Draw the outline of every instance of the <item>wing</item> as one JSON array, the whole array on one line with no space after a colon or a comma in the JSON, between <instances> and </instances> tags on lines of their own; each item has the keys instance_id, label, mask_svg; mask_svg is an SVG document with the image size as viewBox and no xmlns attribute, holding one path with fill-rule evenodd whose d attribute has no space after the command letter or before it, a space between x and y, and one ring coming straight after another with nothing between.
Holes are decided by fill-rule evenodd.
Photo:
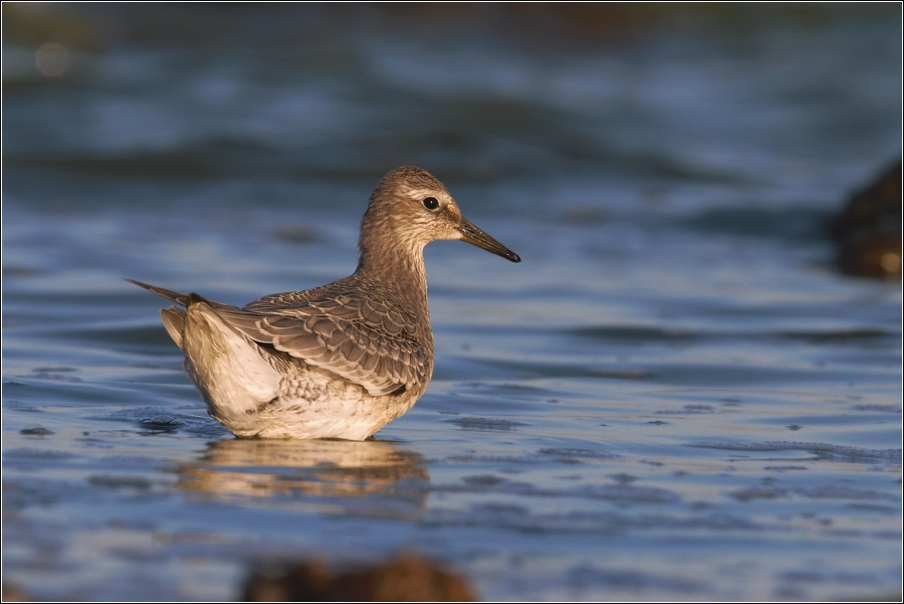
<instances>
[{"instance_id":1,"label":"wing","mask_svg":"<svg viewBox=\"0 0 904 604\"><path fill-rule=\"evenodd\" d=\"M321 288L268 296L241 308L212 301L208 302L223 318L239 331L256 342L272 345L276 349L340 376L363 387L374 397L417 388L428 381L432 370L432 340L429 330L419 330L416 316L399 305L362 298L342 289L338 282ZM128 279L132 283L183 306L188 304L191 296Z\"/></svg>"},{"instance_id":2,"label":"wing","mask_svg":"<svg viewBox=\"0 0 904 604\"><path fill-rule=\"evenodd\" d=\"M243 309L221 305L215 307L220 315L241 332L255 341L272 345L275 349L327 370L364 387L371 395L378 396L419 387L428 380L431 372L430 343L418 337L416 318L403 308L386 303L341 294L327 298L322 297L294 307L280 307L277 313L266 313L251 309L264 307L260 300Z\"/></svg>"}]
</instances>

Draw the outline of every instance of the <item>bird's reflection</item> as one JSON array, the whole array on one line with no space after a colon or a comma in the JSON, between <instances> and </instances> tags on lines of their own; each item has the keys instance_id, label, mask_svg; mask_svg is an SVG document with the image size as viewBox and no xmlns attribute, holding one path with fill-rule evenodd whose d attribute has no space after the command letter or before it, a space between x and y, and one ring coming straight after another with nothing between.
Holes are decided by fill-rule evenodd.
<instances>
[{"instance_id":1,"label":"bird's reflection","mask_svg":"<svg viewBox=\"0 0 904 604\"><path fill-rule=\"evenodd\" d=\"M334 511L347 514L381 514L381 510L394 510L394 514L424 507L429 489L429 475L420 454L390 442L374 440L360 442L333 440L258 440L224 439L210 444L198 461L181 464L177 470L179 488L223 498L248 496L282 503L291 502L329 505Z\"/></svg>"}]
</instances>

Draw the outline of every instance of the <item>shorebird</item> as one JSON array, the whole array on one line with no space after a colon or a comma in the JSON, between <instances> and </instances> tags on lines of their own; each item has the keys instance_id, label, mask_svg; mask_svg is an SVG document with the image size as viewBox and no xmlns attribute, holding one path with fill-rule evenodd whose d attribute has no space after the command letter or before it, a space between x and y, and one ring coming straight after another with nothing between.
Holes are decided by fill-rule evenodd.
<instances>
[{"instance_id":1,"label":"shorebird","mask_svg":"<svg viewBox=\"0 0 904 604\"><path fill-rule=\"evenodd\" d=\"M403 166L386 174L373 192L361 223L358 266L353 274L329 284L307 290L273 294L240 307L206 300L196 293L184 294L128 279L133 283L178 304L160 311L164 326L185 357L184 367L203 395L209 414L237 437L296 439L333 438L362 441L410 409L426 389L433 373L434 347L429 315L423 247L434 240L463 240L516 263L520 257L465 219L446 187L424 169Z\"/></svg>"}]
</instances>

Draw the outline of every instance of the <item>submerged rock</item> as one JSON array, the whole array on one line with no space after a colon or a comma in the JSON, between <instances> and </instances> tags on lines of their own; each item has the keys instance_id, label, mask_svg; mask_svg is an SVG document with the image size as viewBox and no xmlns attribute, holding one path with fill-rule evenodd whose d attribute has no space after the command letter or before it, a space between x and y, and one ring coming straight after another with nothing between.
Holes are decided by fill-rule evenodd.
<instances>
[{"instance_id":1,"label":"submerged rock","mask_svg":"<svg viewBox=\"0 0 904 604\"><path fill-rule=\"evenodd\" d=\"M899 160L870 185L853 196L844 210L832 220L830 228L837 247L837 262L842 272L853 275L889 279L902 278L902 164Z\"/></svg>"},{"instance_id":2,"label":"submerged rock","mask_svg":"<svg viewBox=\"0 0 904 604\"><path fill-rule=\"evenodd\" d=\"M32 436L45 436L52 435L55 433L38 424L34 424L25 427L19 431L20 434Z\"/></svg>"},{"instance_id":3,"label":"submerged rock","mask_svg":"<svg viewBox=\"0 0 904 604\"><path fill-rule=\"evenodd\" d=\"M336 573L330 570L325 563L315 560L300 562L279 575L259 571L253 574L246 584L243 599L250 602L261 601L293 601L297 602L340 601L474 601L474 593L467 581L438 568L435 564L413 553L403 553L396 559L387 563L344 573Z\"/></svg>"},{"instance_id":4,"label":"submerged rock","mask_svg":"<svg viewBox=\"0 0 904 604\"><path fill-rule=\"evenodd\" d=\"M33 598L20 588L18 586L10 584L4 582L2 585L2 602L24 602L33 601Z\"/></svg>"}]
</instances>

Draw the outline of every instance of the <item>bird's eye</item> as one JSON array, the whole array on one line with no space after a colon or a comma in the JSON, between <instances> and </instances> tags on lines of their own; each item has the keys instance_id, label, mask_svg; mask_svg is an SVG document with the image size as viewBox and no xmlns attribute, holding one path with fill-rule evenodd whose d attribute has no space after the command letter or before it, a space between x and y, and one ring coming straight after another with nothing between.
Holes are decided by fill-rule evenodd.
<instances>
[{"instance_id":1,"label":"bird's eye","mask_svg":"<svg viewBox=\"0 0 904 604\"><path fill-rule=\"evenodd\" d=\"M424 206L430 210L435 210L439 204L437 199L433 197L428 197L423 200Z\"/></svg>"}]
</instances>

